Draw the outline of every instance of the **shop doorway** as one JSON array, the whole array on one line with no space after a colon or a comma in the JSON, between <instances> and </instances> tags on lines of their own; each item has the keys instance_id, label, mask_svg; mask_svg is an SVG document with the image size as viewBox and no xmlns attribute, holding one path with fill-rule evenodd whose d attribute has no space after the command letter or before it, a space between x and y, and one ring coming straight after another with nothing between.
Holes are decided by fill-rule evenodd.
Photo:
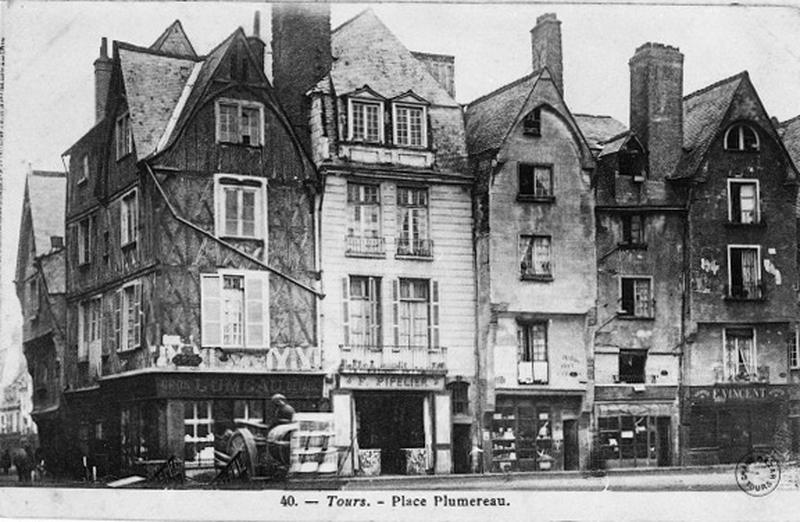
<instances>
[{"instance_id":1,"label":"shop doorway","mask_svg":"<svg viewBox=\"0 0 800 522\"><path fill-rule=\"evenodd\" d=\"M657 466L662 467L669 466L671 462L671 453L670 449L671 433L670 427L671 423L670 417L657 417L658 449Z\"/></svg>"},{"instance_id":2,"label":"shop doorway","mask_svg":"<svg viewBox=\"0 0 800 522\"><path fill-rule=\"evenodd\" d=\"M405 393L400 394L375 392L356 395L355 399L358 430L358 449L380 449L381 474L406 474L408 469L407 449L425 449L425 432L423 416L423 394Z\"/></svg>"},{"instance_id":3,"label":"shop doorway","mask_svg":"<svg viewBox=\"0 0 800 522\"><path fill-rule=\"evenodd\" d=\"M467 424L454 424L452 428L453 430L453 457L454 473L469 473L471 468L470 464L471 458L470 454L471 450L470 431L471 426Z\"/></svg>"},{"instance_id":4,"label":"shop doorway","mask_svg":"<svg viewBox=\"0 0 800 522\"><path fill-rule=\"evenodd\" d=\"M563 420L564 444L564 470L579 470L579 453L578 430L577 420Z\"/></svg>"}]
</instances>

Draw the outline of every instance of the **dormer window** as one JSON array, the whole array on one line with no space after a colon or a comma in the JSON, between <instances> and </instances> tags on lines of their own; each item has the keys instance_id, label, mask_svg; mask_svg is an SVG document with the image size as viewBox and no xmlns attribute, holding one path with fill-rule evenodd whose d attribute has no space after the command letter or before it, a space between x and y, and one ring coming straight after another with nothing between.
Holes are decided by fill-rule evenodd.
<instances>
[{"instance_id":1,"label":"dormer window","mask_svg":"<svg viewBox=\"0 0 800 522\"><path fill-rule=\"evenodd\" d=\"M133 140L130 123L130 114L127 112L116 119L115 134L116 156L117 160L121 159L131 153L133 149Z\"/></svg>"},{"instance_id":2,"label":"dormer window","mask_svg":"<svg viewBox=\"0 0 800 522\"><path fill-rule=\"evenodd\" d=\"M525 135L536 136L541 136L541 108L536 108L527 115L525 117L523 120L523 132Z\"/></svg>"},{"instance_id":3,"label":"dormer window","mask_svg":"<svg viewBox=\"0 0 800 522\"><path fill-rule=\"evenodd\" d=\"M758 151L760 147L758 134L753 127L745 124L735 124L726 131L724 142L725 150L732 151Z\"/></svg>"},{"instance_id":4,"label":"dormer window","mask_svg":"<svg viewBox=\"0 0 800 522\"><path fill-rule=\"evenodd\" d=\"M393 108L394 132L394 143L399 146L418 147L424 147L427 143L426 107L400 104L394 104Z\"/></svg>"},{"instance_id":5,"label":"dormer window","mask_svg":"<svg viewBox=\"0 0 800 522\"><path fill-rule=\"evenodd\" d=\"M376 102L351 99L349 103L349 119L350 123L349 132L349 141L356 141L374 143L381 143L384 141L383 134L383 104L380 102Z\"/></svg>"},{"instance_id":6,"label":"dormer window","mask_svg":"<svg viewBox=\"0 0 800 522\"><path fill-rule=\"evenodd\" d=\"M217 142L238 144L253 146L263 146L263 135L262 131L264 124L263 105L257 102L223 99L216 102L216 136Z\"/></svg>"}]
</instances>

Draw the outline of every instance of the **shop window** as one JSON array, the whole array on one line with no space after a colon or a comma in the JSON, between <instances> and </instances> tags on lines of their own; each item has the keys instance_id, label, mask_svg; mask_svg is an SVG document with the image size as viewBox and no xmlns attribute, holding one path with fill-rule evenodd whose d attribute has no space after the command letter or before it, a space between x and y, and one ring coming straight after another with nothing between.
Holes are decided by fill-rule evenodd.
<instances>
[{"instance_id":1,"label":"shop window","mask_svg":"<svg viewBox=\"0 0 800 522\"><path fill-rule=\"evenodd\" d=\"M400 232L397 242L397 255L428 257L432 256L432 243L428 236L428 191L424 188L415 188L397 187L397 203L398 221Z\"/></svg>"},{"instance_id":2,"label":"shop window","mask_svg":"<svg viewBox=\"0 0 800 522\"><path fill-rule=\"evenodd\" d=\"M95 225L95 219L92 217L87 217L79 221L77 229L77 261L79 266L91 263L93 242L92 242Z\"/></svg>"},{"instance_id":3,"label":"shop window","mask_svg":"<svg viewBox=\"0 0 800 522\"><path fill-rule=\"evenodd\" d=\"M614 460L624 460L634 464L652 465L657 463L658 440L657 417L637 415L613 415L598 417L598 438L600 457L603 461Z\"/></svg>"},{"instance_id":4,"label":"shop window","mask_svg":"<svg viewBox=\"0 0 800 522\"><path fill-rule=\"evenodd\" d=\"M214 440L212 406L212 401L206 400L202 401L184 401L184 425L185 429L184 444L184 462L187 467L210 467L214 465Z\"/></svg>"},{"instance_id":5,"label":"shop window","mask_svg":"<svg viewBox=\"0 0 800 522\"><path fill-rule=\"evenodd\" d=\"M120 245L123 247L136 242L138 237L138 193L135 188L121 199L120 212Z\"/></svg>"},{"instance_id":6,"label":"shop window","mask_svg":"<svg viewBox=\"0 0 800 522\"><path fill-rule=\"evenodd\" d=\"M642 318L653 318L652 279L649 277L620 277L620 306L618 314L622 316Z\"/></svg>"},{"instance_id":7,"label":"shop window","mask_svg":"<svg viewBox=\"0 0 800 522\"><path fill-rule=\"evenodd\" d=\"M393 104L394 116L394 143L397 145L411 147L425 147L427 143L427 125L426 108L423 106Z\"/></svg>"},{"instance_id":8,"label":"shop window","mask_svg":"<svg viewBox=\"0 0 800 522\"><path fill-rule=\"evenodd\" d=\"M381 278L359 276L351 276L344 281L344 294L345 300L343 310L344 314L345 342L346 347L354 346L378 349L382 346L381 319L381 295L380 291L381 283Z\"/></svg>"},{"instance_id":9,"label":"shop window","mask_svg":"<svg viewBox=\"0 0 800 522\"><path fill-rule=\"evenodd\" d=\"M395 284L394 292L395 320L395 334L398 348L420 349L439 348L438 317L438 283L427 280L417 279L399 279Z\"/></svg>"},{"instance_id":10,"label":"shop window","mask_svg":"<svg viewBox=\"0 0 800 522\"><path fill-rule=\"evenodd\" d=\"M643 215L636 214L632 215L625 215L621 216L622 226L622 241L620 246L630 248L644 247L646 243L645 238L645 218Z\"/></svg>"},{"instance_id":11,"label":"shop window","mask_svg":"<svg viewBox=\"0 0 800 522\"><path fill-rule=\"evenodd\" d=\"M264 423L265 418L264 415L264 400L258 399L251 399L247 400L243 399L234 400L234 421L242 421Z\"/></svg>"},{"instance_id":12,"label":"shop window","mask_svg":"<svg viewBox=\"0 0 800 522\"><path fill-rule=\"evenodd\" d=\"M534 200L551 201L553 197L553 169L551 165L539 165L520 163L518 165L519 190L518 194L519 200Z\"/></svg>"},{"instance_id":13,"label":"shop window","mask_svg":"<svg viewBox=\"0 0 800 522\"><path fill-rule=\"evenodd\" d=\"M618 381L622 383L645 383L645 372L647 353L645 350L620 350L618 362Z\"/></svg>"},{"instance_id":14,"label":"shop window","mask_svg":"<svg viewBox=\"0 0 800 522\"><path fill-rule=\"evenodd\" d=\"M266 240L268 236L266 230L266 205L265 180L256 177L223 175L217 174L215 178L216 217L215 222L216 236L225 237Z\"/></svg>"},{"instance_id":15,"label":"shop window","mask_svg":"<svg viewBox=\"0 0 800 522\"><path fill-rule=\"evenodd\" d=\"M549 377L547 323L522 324L518 326L519 360L518 365L518 382L522 384L547 384Z\"/></svg>"},{"instance_id":16,"label":"shop window","mask_svg":"<svg viewBox=\"0 0 800 522\"><path fill-rule=\"evenodd\" d=\"M264 120L263 105L257 102L239 100L223 99L216 102L216 138L218 142L256 146L263 146L263 136Z\"/></svg>"},{"instance_id":17,"label":"shop window","mask_svg":"<svg viewBox=\"0 0 800 522\"><path fill-rule=\"evenodd\" d=\"M728 216L729 222L739 224L754 224L760 222L759 185L758 180L740 180L728 179Z\"/></svg>"},{"instance_id":18,"label":"shop window","mask_svg":"<svg viewBox=\"0 0 800 522\"><path fill-rule=\"evenodd\" d=\"M759 138L758 134L754 128L748 125L739 123L732 126L726 131L724 140L725 146L725 150L732 151L758 151L760 147Z\"/></svg>"},{"instance_id":19,"label":"shop window","mask_svg":"<svg viewBox=\"0 0 800 522\"><path fill-rule=\"evenodd\" d=\"M346 253L353 255L365 254L370 255L382 255L385 251L383 238L381 234L381 214L380 185L348 183L347 188L347 201L348 219L346 243Z\"/></svg>"},{"instance_id":20,"label":"shop window","mask_svg":"<svg viewBox=\"0 0 800 522\"><path fill-rule=\"evenodd\" d=\"M116 159L119 160L131 153L133 150L133 136L131 127L130 116L128 112L117 118L115 128L115 137Z\"/></svg>"},{"instance_id":21,"label":"shop window","mask_svg":"<svg viewBox=\"0 0 800 522\"><path fill-rule=\"evenodd\" d=\"M453 415L469 415L469 399L468 395L469 383L462 381L453 381L449 386L451 393L451 407Z\"/></svg>"},{"instance_id":22,"label":"shop window","mask_svg":"<svg viewBox=\"0 0 800 522\"><path fill-rule=\"evenodd\" d=\"M553 469L556 461L552 456L552 430L551 413L549 408L536 406L526 401L514 403L500 403L493 415L492 430L492 443L493 463L496 471L530 471L539 470L544 471Z\"/></svg>"},{"instance_id":23,"label":"shop window","mask_svg":"<svg viewBox=\"0 0 800 522\"><path fill-rule=\"evenodd\" d=\"M372 143L384 143L383 130L383 104L380 102L371 102L349 99L349 140L352 141Z\"/></svg>"},{"instance_id":24,"label":"shop window","mask_svg":"<svg viewBox=\"0 0 800 522\"><path fill-rule=\"evenodd\" d=\"M269 316L267 290L267 275L260 272L227 272L218 274L201 274L201 314L202 326L201 337L203 347L256 348L266 348L268 344L268 320Z\"/></svg>"},{"instance_id":25,"label":"shop window","mask_svg":"<svg viewBox=\"0 0 800 522\"><path fill-rule=\"evenodd\" d=\"M736 381L753 381L757 380L757 357L755 337L755 331L751 328L726 328L724 331L724 359L725 375L726 379Z\"/></svg>"},{"instance_id":26,"label":"shop window","mask_svg":"<svg viewBox=\"0 0 800 522\"><path fill-rule=\"evenodd\" d=\"M541 108L536 108L526 115L523 120L523 134L531 136L541 136Z\"/></svg>"},{"instance_id":27,"label":"shop window","mask_svg":"<svg viewBox=\"0 0 800 522\"><path fill-rule=\"evenodd\" d=\"M551 280L553 277L551 243L551 237L538 235L519 235L520 266L521 274L522 279L528 279Z\"/></svg>"},{"instance_id":28,"label":"shop window","mask_svg":"<svg viewBox=\"0 0 800 522\"><path fill-rule=\"evenodd\" d=\"M101 297L94 298L80 302L78 308L78 359L82 361L90 359L90 353L99 353L101 340Z\"/></svg>"},{"instance_id":29,"label":"shop window","mask_svg":"<svg viewBox=\"0 0 800 522\"><path fill-rule=\"evenodd\" d=\"M120 412L120 445L122 461L124 466L130 466L141 460L147 460L153 457L158 447L158 409L154 405L141 403L122 405ZM92 425L85 423L87 439L90 431L97 439L101 439L103 435L102 423L96 422Z\"/></svg>"},{"instance_id":30,"label":"shop window","mask_svg":"<svg viewBox=\"0 0 800 522\"><path fill-rule=\"evenodd\" d=\"M732 246L728 245L729 284L728 297L736 299L756 300L763 298L763 288L761 283L760 260L760 246L755 245Z\"/></svg>"}]
</instances>

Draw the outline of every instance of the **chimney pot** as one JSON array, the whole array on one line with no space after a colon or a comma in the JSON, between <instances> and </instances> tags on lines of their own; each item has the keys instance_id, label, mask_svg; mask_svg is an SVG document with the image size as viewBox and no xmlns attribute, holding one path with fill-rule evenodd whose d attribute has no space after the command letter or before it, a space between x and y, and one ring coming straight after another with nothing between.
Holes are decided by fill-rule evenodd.
<instances>
[{"instance_id":1,"label":"chimney pot","mask_svg":"<svg viewBox=\"0 0 800 522\"><path fill-rule=\"evenodd\" d=\"M106 105L111 78L112 70L112 61L108 56L108 51L107 38L102 37L101 41L99 57L94 62L95 88L95 108L96 122L100 121L104 118Z\"/></svg>"},{"instance_id":2,"label":"chimney pot","mask_svg":"<svg viewBox=\"0 0 800 522\"><path fill-rule=\"evenodd\" d=\"M108 58L107 45L107 38L105 37L101 37L100 56L100 58Z\"/></svg>"},{"instance_id":3,"label":"chimney pot","mask_svg":"<svg viewBox=\"0 0 800 522\"><path fill-rule=\"evenodd\" d=\"M261 38L260 37L260 11L255 11L254 17L253 32L253 36Z\"/></svg>"},{"instance_id":4,"label":"chimney pot","mask_svg":"<svg viewBox=\"0 0 800 522\"><path fill-rule=\"evenodd\" d=\"M546 67L549 71L555 84L563 97L564 92L563 79L563 62L562 51L561 24L555 13L545 13L537 18L536 24L531 30L532 67L535 72Z\"/></svg>"}]
</instances>

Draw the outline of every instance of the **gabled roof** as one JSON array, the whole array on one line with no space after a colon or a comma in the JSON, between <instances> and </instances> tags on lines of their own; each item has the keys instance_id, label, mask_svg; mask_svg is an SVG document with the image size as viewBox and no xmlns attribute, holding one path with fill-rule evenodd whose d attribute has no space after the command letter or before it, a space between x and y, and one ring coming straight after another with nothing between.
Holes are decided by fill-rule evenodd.
<instances>
[{"instance_id":1,"label":"gabled roof","mask_svg":"<svg viewBox=\"0 0 800 522\"><path fill-rule=\"evenodd\" d=\"M198 58L179 20L175 20L156 40L150 47L151 50L194 58Z\"/></svg>"},{"instance_id":2,"label":"gabled roof","mask_svg":"<svg viewBox=\"0 0 800 522\"><path fill-rule=\"evenodd\" d=\"M684 97L683 102L683 145L684 153L679 161L674 175L669 179L681 179L693 177L704 157L709 146L718 132L732 102L734 95L741 84L742 80L747 78L747 72L742 72L701 89Z\"/></svg>"},{"instance_id":3,"label":"gabled roof","mask_svg":"<svg viewBox=\"0 0 800 522\"><path fill-rule=\"evenodd\" d=\"M467 140L467 148L471 156L485 151L499 149L510 129L516 121L532 90L540 78L541 72L537 71L499 88L492 92L483 96L468 104L465 113Z\"/></svg>"},{"instance_id":4,"label":"gabled roof","mask_svg":"<svg viewBox=\"0 0 800 522\"><path fill-rule=\"evenodd\" d=\"M784 122L780 123L779 128L780 135L789 154L796 167L800 170L800 115Z\"/></svg>"},{"instance_id":5,"label":"gabled roof","mask_svg":"<svg viewBox=\"0 0 800 522\"><path fill-rule=\"evenodd\" d=\"M595 150L604 149L605 151L604 143L622 134L627 130L625 125L617 120L610 116L604 115L574 114L574 117L578 125L587 141L590 148Z\"/></svg>"},{"instance_id":6,"label":"gabled roof","mask_svg":"<svg viewBox=\"0 0 800 522\"><path fill-rule=\"evenodd\" d=\"M63 172L33 170L29 174L27 180L27 196L29 200L36 253L37 257L51 252L51 236L57 236L64 237L65 229L66 176Z\"/></svg>"}]
</instances>

